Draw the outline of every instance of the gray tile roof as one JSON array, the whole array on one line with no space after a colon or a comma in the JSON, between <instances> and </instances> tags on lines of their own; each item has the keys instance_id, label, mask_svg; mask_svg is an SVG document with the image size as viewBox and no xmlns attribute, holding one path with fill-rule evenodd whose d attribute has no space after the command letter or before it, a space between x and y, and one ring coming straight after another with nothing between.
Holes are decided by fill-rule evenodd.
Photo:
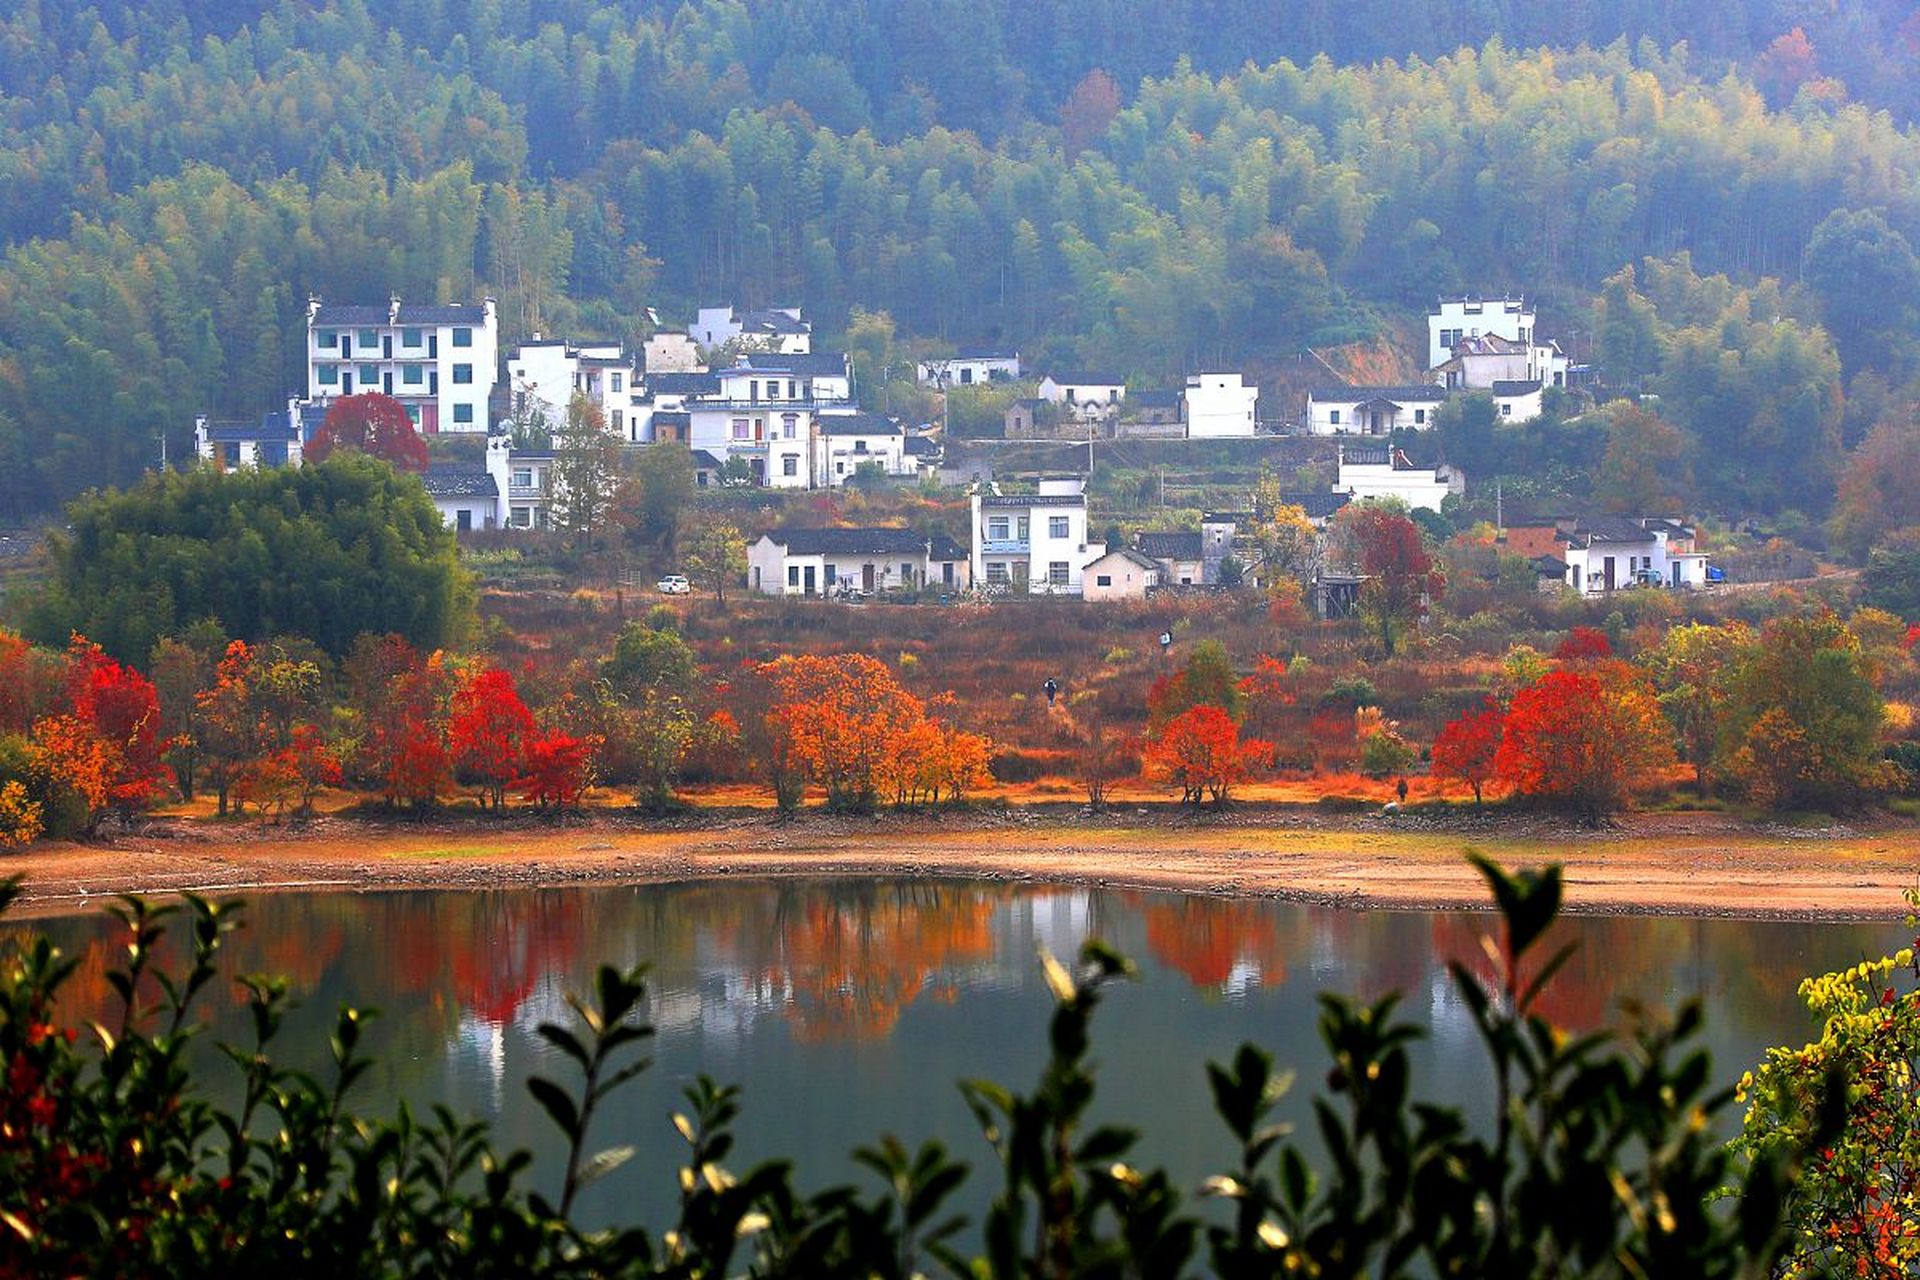
<instances>
[{"instance_id":1,"label":"gray tile roof","mask_svg":"<svg viewBox=\"0 0 1920 1280\"><path fill-rule=\"evenodd\" d=\"M645 389L651 395L678 395L691 397L717 395L720 390L719 376L713 373L656 372L645 374L643 382Z\"/></svg>"},{"instance_id":2,"label":"gray tile roof","mask_svg":"<svg viewBox=\"0 0 1920 1280\"><path fill-rule=\"evenodd\" d=\"M1135 546L1139 552L1156 560L1170 561L1200 560L1203 554L1201 533L1194 531L1142 531L1136 535Z\"/></svg>"},{"instance_id":3,"label":"gray tile roof","mask_svg":"<svg viewBox=\"0 0 1920 1280\"><path fill-rule=\"evenodd\" d=\"M1540 390L1542 384L1536 380L1495 380L1492 384L1491 391L1496 396L1524 396Z\"/></svg>"},{"instance_id":4,"label":"gray tile roof","mask_svg":"<svg viewBox=\"0 0 1920 1280\"><path fill-rule=\"evenodd\" d=\"M1437 402L1446 399L1447 389L1437 384L1417 384L1390 386L1354 386L1309 388L1309 399L1325 403L1361 403L1375 399L1397 401Z\"/></svg>"},{"instance_id":5,"label":"gray tile roof","mask_svg":"<svg viewBox=\"0 0 1920 1280\"><path fill-rule=\"evenodd\" d=\"M436 326L443 325L483 325L486 317L485 307L477 305L411 305L403 303L398 310L398 323L402 325ZM317 309L312 322L314 326L356 327L384 326L393 323L391 308L386 305L345 305L323 305Z\"/></svg>"},{"instance_id":6,"label":"gray tile roof","mask_svg":"<svg viewBox=\"0 0 1920 1280\"><path fill-rule=\"evenodd\" d=\"M1125 379L1118 375L1103 371L1088 371L1077 370L1051 373L1047 377L1058 386L1124 386Z\"/></svg>"},{"instance_id":7,"label":"gray tile roof","mask_svg":"<svg viewBox=\"0 0 1920 1280\"><path fill-rule=\"evenodd\" d=\"M880 527L854 527L850 528L792 528L771 531L765 536L776 544L783 546L789 555L846 554L924 555L928 547L928 538L911 529Z\"/></svg>"},{"instance_id":8,"label":"gray tile roof","mask_svg":"<svg viewBox=\"0 0 1920 1280\"><path fill-rule=\"evenodd\" d=\"M821 414L816 420L821 434L829 437L844 436L900 436L903 429L897 424L877 414L865 413Z\"/></svg>"},{"instance_id":9,"label":"gray tile roof","mask_svg":"<svg viewBox=\"0 0 1920 1280\"><path fill-rule=\"evenodd\" d=\"M429 495L436 498L481 497L498 497L498 489L494 478L480 465L468 463L444 463L431 466L421 478Z\"/></svg>"},{"instance_id":10,"label":"gray tile roof","mask_svg":"<svg viewBox=\"0 0 1920 1280\"><path fill-rule=\"evenodd\" d=\"M736 367L756 372L790 373L805 376L846 376L849 367L845 353L828 352L785 354L756 352L743 355Z\"/></svg>"}]
</instances>

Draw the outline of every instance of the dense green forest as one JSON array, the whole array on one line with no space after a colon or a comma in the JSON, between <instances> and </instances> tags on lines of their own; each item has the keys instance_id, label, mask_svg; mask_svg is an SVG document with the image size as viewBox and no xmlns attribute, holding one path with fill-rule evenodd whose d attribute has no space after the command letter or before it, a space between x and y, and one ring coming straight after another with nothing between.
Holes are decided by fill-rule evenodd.
<instances>
[{"instance_id":1,"label":"dense green forest","mask_svg":"<svg viewBox=\"0 0 1920 1280\"><path fill-rule=\"evenodd\" d=\"M1525 288L1581 358L1671 404L1704 494L1733 510L1789 503L1818 515L1832 499L1838 445L1863 438L1911 375L1920 211L1920 24L1894 3L1548 4L1535 0L1261 3L1251 0L971 3L943 0L592 3L588 0L345 0L322 4L25 0L0 28L0 518L26 516L95 483L127 483L201 412L254 414L299 388L303 299L499 297L508 342L533 331L635 337L647 306L673 319L699 303L800 301L830 333L857 308L886 311L918 340L1011 340L1038 358L1113 364L1145 380L1220 361L1255 365L1408 320L1439 290ZM1751 476L1753 447L1778 444L1819 454L1809 469L1783 458Z\"/></svg>"}]
</instances>

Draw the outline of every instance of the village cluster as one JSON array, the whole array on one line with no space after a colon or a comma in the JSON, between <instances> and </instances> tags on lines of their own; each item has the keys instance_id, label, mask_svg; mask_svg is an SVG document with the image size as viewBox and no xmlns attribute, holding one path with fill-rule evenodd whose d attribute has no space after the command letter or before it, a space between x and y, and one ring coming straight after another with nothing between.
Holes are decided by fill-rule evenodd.
<instances>
[{"instance_id":1,"label":"village cluster","mask_svg":"<svg viewBox=\"0 0 1920 1280\"><path fill-rule=\"evenodd\" d=\"M576 344L537 335L501 360L496 304L416 305L393 299L384 305L332 305L313 298L307 307L306 392L254 424L195 420L198 455L227 467L296 465L333 402L373 390L399 401L422 434L485 436L478 461L435 463L422 478L446 524L460 530L543 528L555 481L553 455L514 448L511 426L533 419L558 424L577 395L594 405L611 433L632 449L676 441L691 449L698 487L738 484L789 490L836 489L862 476L943 479L944 435L938 424L908 425L863 407L853 364L845 353L813 351L812 328L800 308L701 308L685 331L659 330L636 354L617 342ZM893 527L780 528L750 546L747 586L768 596L862 596L906 590L1076 596L1092 600L1138 598L1159 590L1259 585L1262 565L1249 527L1268 512L1208 512L1199 530L1141 531L1127 547L1091 539L1086 476L1041 476L1028 493L973 479L969 545ZM1315 436L1387 437L1396 430L1430 430L1448 397L1488 393L1502 422L1523 423L1541 414L1546 388L1565 387L1578 372L1556 341L1537 335L1535 308L1520 296L1442 298L1428 313L1427 381L1411 385L1310 387L1296 431ZM1259 419L1259 389L1237 372L1192 373L1177 390L1134 389L1112 372L1050 370L1004 414L1007 439L1248 438L1280 426ZM1713 575L1689 525L1674 512L1636 517L1573 513L1499 531L1508 549L1531 560L1542 589L1598 594L1635 586L1700 587ZM1330 488L1281 496L1322 530L1347 503L1383 497L1437 513L1447 495L1465 493L1466 477L1457 467L1418 468L1388 442L1339 443ZM919 361L917 380L936 391L1031 378L1016 350L962 347L952 356ZM1318 569L1309 598L1322 615L1345 612L1361 580L1350 564Z\"/></svg>"}]
</instances>

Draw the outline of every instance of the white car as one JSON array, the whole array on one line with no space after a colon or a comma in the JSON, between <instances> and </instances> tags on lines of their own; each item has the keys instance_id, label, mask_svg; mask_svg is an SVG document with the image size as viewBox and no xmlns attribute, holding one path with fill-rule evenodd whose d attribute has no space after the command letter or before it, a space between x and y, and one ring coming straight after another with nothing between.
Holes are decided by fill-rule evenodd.
<instances>
[{"instance_id":1,"label":"white car","mask_svg":"<svg viewBox=\"0 0 1920 1280\"><path fill-rule=\"evenodd\" d=\"M687 577L677 574L671 574L664 577L657 582L656 587L660 593L674 595L691 593L691 585Z\"/></svg>"}]
</instances>

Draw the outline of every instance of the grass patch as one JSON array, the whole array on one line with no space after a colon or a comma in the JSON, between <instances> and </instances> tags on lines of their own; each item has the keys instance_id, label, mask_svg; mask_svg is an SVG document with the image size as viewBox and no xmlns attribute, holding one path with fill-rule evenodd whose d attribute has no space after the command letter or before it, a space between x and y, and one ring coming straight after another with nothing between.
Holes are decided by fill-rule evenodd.
<instances>
[{"instance_id":1,"label":"grass patch","mask_svg":"<svg viewBox=\"0 0 1920 1280\"><path fill-rule=\"evenodd\" d=\"M462 845L398 851L388 854L390 858L412 860L443 860L485 858L499 856L507 852L503 846L481 845Z\"/></svg>"}]
</instances>

